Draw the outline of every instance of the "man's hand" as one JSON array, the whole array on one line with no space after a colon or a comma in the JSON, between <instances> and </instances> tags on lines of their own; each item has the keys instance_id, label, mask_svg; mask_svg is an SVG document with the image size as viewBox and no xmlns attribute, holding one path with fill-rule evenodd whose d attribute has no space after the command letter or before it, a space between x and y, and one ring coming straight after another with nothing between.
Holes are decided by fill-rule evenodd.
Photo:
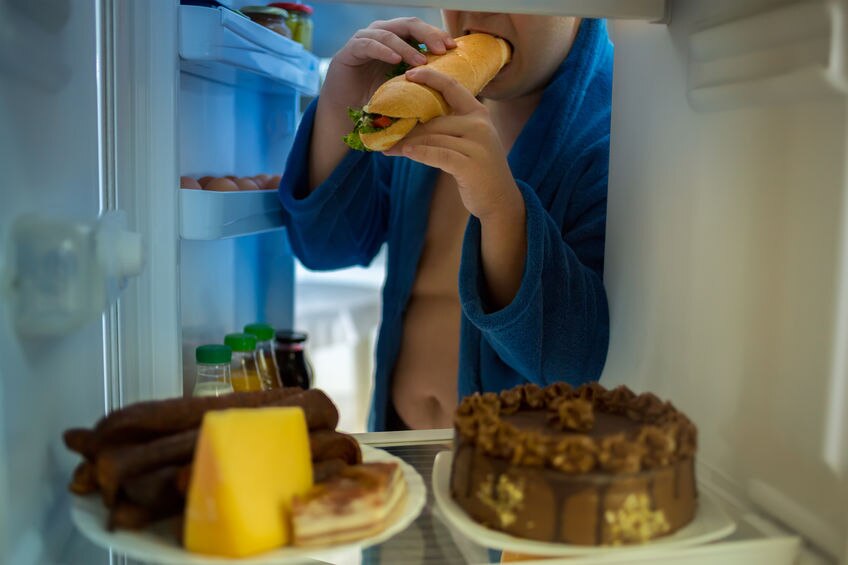
<instances>
[{"instance_id":1,"label":"man's hand","mask_svg":"<svg viewBox=\"0 0 848 565\"><path fill-rule=\"evenodd\" d=\"M343 137L351 131L352 125L348 117L348 108L361 108L370 98L376 88L386 80L387 73L401 62L411 66L424 64L426 59L410 42L424 43L430 53L443 54L457 45L448 33L416 18L400 18L391 20L374 22L367 28L358 30L332 60L319 97L310 149L310 189L314 189L326 179L348 152L348 148L342 141Z\"/></svg>"},{"instance_id":2,"label":"man's hand","mask_svg":"<svg viewBox=\"0 0 848 565\"><path fill-rule=\"evenodd\" d=\"M426 67L419 67L406 72L408 80L426 85L439 91L453 110L453 114L436 118L426 124L418 125L406 138L384 153L395 156L404 156L426 165L441 169L455 178L463 203L467 210L481 221L481 258L488 296L484 297L489 311L499 310L511 302L520 288L526 254L526 212L523 198L513 178L500 137L490 118L488 109L455 80Z\"/></svg>"},{"instance_id":3,"label":"man's hand","mask_svg":"<svg viewBox=\"0 0 848 565\"><path fill-rule=\"evenodd\" d=\"M419 67L406 72L406 79L431 87L441 93L454 112L450 115L436 118L425 124L419 125L408 135L385 153L389 156L404 156L426 165L441 169L454 177L458 185L463 203L469 212L481 220L515 218L523 213L523 203L508 165L504 148L489 115L488 109L454 79L426 67Z\"/></svg>"}]
</instances>

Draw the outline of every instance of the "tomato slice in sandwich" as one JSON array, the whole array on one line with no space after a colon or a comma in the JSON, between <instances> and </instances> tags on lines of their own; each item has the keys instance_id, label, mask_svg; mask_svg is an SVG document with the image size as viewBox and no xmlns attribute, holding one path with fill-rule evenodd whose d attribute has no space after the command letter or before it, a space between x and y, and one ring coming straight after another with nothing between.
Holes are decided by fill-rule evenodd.
<instances>
[{"instance_id":1,"label":"tomato slice in sandwich","mask_svg":"<svg viewBox=\"0 0 848 565\"><path fill-rule=\"evenodd\" d=\"M373 119L372 122L373 126L377 128L383 129L390 126L394 122L391 118L382 115Z\"/></svg>"}]
</instances>

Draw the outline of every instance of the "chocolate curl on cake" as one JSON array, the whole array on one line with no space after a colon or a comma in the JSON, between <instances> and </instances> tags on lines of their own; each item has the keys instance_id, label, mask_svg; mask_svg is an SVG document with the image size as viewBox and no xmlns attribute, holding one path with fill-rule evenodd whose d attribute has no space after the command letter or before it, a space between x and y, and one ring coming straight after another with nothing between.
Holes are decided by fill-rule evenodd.
<instances>
[{"instance_id":1,"label":"chocolate curl on cake","mask_svg":"<svg viewBox=\"0 0 848 565\"><path fill-rule=\"evenodd\" d=\"M651 425L645 426L640 432L636 440L644 449L644 455L642 461L642 467L650 469L667 466L673 462L676 449L676 425L670 423L665 429Z\"/></svg>"},{"instance_id":2,"label":"chocolate curl on cake","mask_svg":"<svg viewBox=\"0 0 848 565\"><path fill-rule=\"evenodd\" d=\"M549 408L553 413L548 415L548 421L552 423L556 429L563 430L570 430L583 432L591 430L594 424L594 409L591 401L580 399L561 398L557 401L553 401L549 404Z\"/></svg>"},{"instance_id":3,"label":"chocolate curl on cake","mask_svg":"<svg viewBox=\"0 0 848 565\"><path fill-rule=\"evenodd\" d=\"M636 396L628 387L622 385L617 387L613 390L609 391L598 400L598 405L600 409L613 414L626 414L628 410L633 403Z\"/></svg>"},{"instance_id":4,"label":"chocolate curl on cake","mask_svg":"<svg viewBox=\"0 0 848 565\"><path fill-rule=\"evenodd\" d=\"M615 434L601 439L598 458L601 468L611 473L638 473L641 469L641 462L645 449L642 445L633 441L629 440L622 434Z\"/></svg>"},{"instance_id":5,"label":"chocolate curl on cake","mask_svg":"<svg viewBox=\"0 0 848 565\"><path fill-rule=\"evenodd\" d=\"M551 451L550 466L554 468L569 474L587 473L595 467L597 461L598 451L595 442L585 436L576 435L565 437L556 442Z\"/></svg>"},{"instance_id":6,"label":"chocolate curl on cake","mask_svg":"<svg viewBox=\"0 0 848 565\"><path fill-rule=\"evenodd\" d=\"M178 398L137 403L113 412L101 419L94 428L100 443L136 441L175 433L199 427L206 411L234 408L249 408L279 406L299 406L304 409L309 429L334 429L338 423L338 412L334 404L322 391L316 389L304 390L288 388L257 392L240 392L218 397L202 397Z\"/></svg>"},{"instance_id":7,"label":"chocolate curl on cake","mask_svg":"<svg viewBox=\"0 0 848 565\"><path fill-rule=\"evenodd\" d=\"M524 404L531 408L541 408L546 406L546 395L542 388L535 384L530 383L523 385L522 390L524 398Z\"/></svg>"},{"instance_id":8,"label":"chocolate curl on cake","mask_svg":"<svg viewBox=\"0 0 848 565\"><path fill-rule=\"evenodd\" d=\"M502 416L503 415L510 415L519 411L522 405L523 399L523 395L520 389L515 388L503 391L499 395Z\"/></svg>"}]
</instances>

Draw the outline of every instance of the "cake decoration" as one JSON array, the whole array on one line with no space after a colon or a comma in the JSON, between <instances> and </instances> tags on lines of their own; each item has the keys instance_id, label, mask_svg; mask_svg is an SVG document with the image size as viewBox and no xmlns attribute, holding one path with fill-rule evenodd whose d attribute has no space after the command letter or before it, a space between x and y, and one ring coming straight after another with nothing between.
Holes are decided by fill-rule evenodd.
<instances>
[{"instance_id":1,"label":"cake decoration","mask_svg":"<svg viewBox=\"0 0 848 565\"><path fill-rule=\"evenodd\" d=\"M482 524L521 537L545 541L587 545L641 543L677 530L693 519L697 504L694 457L697 447L697 428L683 413L651 393L636 394L624 385L609 391L597 382L574 388L562 381L543 388L530 383L497 393L475 394L462 399L455 416L455 450L450 482L452 496L471 517Z\"/></svg>"}]
</instances>

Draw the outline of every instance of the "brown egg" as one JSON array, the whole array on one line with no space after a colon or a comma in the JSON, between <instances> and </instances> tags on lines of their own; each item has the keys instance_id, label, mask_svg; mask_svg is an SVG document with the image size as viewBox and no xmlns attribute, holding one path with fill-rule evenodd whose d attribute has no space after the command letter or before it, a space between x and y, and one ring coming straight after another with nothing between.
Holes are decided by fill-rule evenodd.
<instances>
[{"instance_id":1,"label":"brown egg","mask_svg":"<svg viewBox=\"0 0 848 565\"><path fill-rule=\"evenodd\" d=\"M257 174L253 178L258 187L261 189L265 188L267 183L271 177L267 174Z\"/></svg>"},{"instance_id":2,"label":"brown egg","mask_svg":"<svg viewBox=\"0 0 848 565\"><path fill-rule=\"evenodd\" d=\"M266 189L277 189L279 186L281 178L281 175L274 175L269 178L264 187Z\"/></svg>"},{"instance_id":3,"label":"brown egg","mask_svg":"<svg viewBox=\"0 0 848 565\"><path fill-rule=\"evenodd\" d=\"M252 178L247 177L243 177L235 180L235 181L240 191L257 190L259 188Z\"/></svg>"},{"instance_id":4,"label":"brown egg","mask_svg":"<svg viewBox=\"0 0 848 565\"><path fill-rule=\"evenodd\" d=\"M238 187L235 182L229 179L225 178L214 178L207 183L204 187L205 190L214 191L239 191Z\"/></svg>"},{"instance_id":5,"label":"brown egg","mask_svg":"<svg viewBox=\"0 0 848 565\"><path fill-rule=\"evenodd\" d=\"M232 175L226 175L225 178L235 181L237 178L236 176Z\"/></svg>"},{"instance_id":6,"label":"brown egg","mask_svg":"<svg viewBox=\"0 0 848 565\"><path fill-rule=\"evenodd\" d=\"M213 180L216 177L210 176L204 176L197 180L198 181L201 187L205 188L209 181Z\"/></svg>"},{"instance_id":7,"label":"brown egg","mask_svg":"<svg viewBox=\"0 0 848 565\"><path fill-rule=\"evenodd\" d=\"M192 177L182 176L180 178L180 188L187 189L201 189L200 183Z\"/></svg>"}]
</instances>

